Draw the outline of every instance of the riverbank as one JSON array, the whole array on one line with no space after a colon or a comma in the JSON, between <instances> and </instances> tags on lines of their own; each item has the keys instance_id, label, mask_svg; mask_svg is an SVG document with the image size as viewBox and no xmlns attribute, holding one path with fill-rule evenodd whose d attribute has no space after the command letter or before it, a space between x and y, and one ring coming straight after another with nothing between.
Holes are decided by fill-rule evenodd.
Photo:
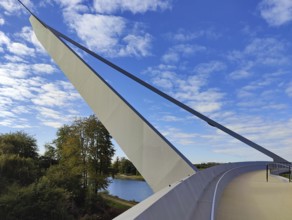
<instances>
[{"instance_id":1,"label":"riverbank","mask_svg":"<svg viewBox=\"0 0 292 220\"><path fill-rule=\"evenodd\" d=\"M119 197L110 195L106 193L100 193L100 194L104 200L106 200L108 204L112 207L119 209L127 210L128 209L132 207L138 203L139 202L125 200L120 198Z\"/></svg>"},{"instance_id":2,"label":"riverbank","mask_svg":"<svg viewBox=\"0 0 292 220\"><path fill-rule=\"evenodd\" d=\"M143 177L140 175L131 175L121 174L117 174L113 177L116 179L130 180L145 181Z\"/></svg>"}]
</instances>

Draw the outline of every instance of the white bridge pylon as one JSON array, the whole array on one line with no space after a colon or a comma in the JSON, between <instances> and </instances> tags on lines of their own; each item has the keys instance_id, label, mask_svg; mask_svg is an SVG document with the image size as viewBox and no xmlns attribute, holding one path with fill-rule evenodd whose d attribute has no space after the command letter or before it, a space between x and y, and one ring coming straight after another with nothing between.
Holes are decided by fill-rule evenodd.
<instances>
[{"instance_id":1,"label":"white bridge pylon","mask_svg":"<svg viewBox=\"0 0 292 220\"><path fill-rule=\"evenodd\" d=\"M31 15L30 20L34 31L38 39L44 47L88 104L125 153L155 192L159 191L170 184L195 173L197 169L169 142L128 103L103 79L92 69L68 46L62 41L49 29L35 17Z\"/></svg>"}]
</instances>

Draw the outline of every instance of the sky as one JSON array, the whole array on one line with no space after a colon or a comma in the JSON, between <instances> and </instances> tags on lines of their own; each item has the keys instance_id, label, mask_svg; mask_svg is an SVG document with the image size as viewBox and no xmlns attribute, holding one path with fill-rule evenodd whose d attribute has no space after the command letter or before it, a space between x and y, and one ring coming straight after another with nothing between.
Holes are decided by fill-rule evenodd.
<instances>
[{"instance_id":1,"label":"sky","mask_svg":"<svg viewBox=\"0 0 292 220\"><path fill-rule=\"evenodd\" d=\"M288 160L292 161L292 41L292 0L203 0L95 0L23 0L25 4L41 19L54 28L125 69L135 75L187 105ZM40 153L44 153L44 145L51 142L56 136L57 129L65 124L69 124L75 119L92 115L92 111L36 39L28 19L29 15L16 0L0 0L0 133L23 131L37 138ZM72 46L85 60L180 151L193 163L210 162L227 162L261 160L270 160L268 157L241 143L145 89ZM125 156L115 141L116 156Z\"/></svg>"}]
</instances>

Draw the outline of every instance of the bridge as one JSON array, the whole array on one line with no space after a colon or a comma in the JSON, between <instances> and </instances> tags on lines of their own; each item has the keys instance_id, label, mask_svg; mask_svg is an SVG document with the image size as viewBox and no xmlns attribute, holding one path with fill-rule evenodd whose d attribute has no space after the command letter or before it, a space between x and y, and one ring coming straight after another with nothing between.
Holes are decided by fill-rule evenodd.
<instances>
[{"instance_id":1,"label":"bridge","mask_svg":"<svg viewBox=\"0 0 292 220\"><path fill-rule=\"evenodd\" d=\"M145 179L155 193L150 197L127 211L116 218L118 220L141 219L167 219L171 220L184 219L214 220L229 219L292 219L292 200L292 185L285 179L272 175L287 171L287 167L282 167L276 170L272 167L276 164L285 164L289 167L287 172L291 174L290 164L283 158L229 129L178 101L93 52L46 24L27 9L31 14L30 21L37 38L92 109ZM251 147L270 157L272 161L262 162L243 162L222 164L205 170L200 171L136 110L74 51L68 46L67 41L140 84L192 114L214 127L241 141Z\"/></svg>"}]
</instances>

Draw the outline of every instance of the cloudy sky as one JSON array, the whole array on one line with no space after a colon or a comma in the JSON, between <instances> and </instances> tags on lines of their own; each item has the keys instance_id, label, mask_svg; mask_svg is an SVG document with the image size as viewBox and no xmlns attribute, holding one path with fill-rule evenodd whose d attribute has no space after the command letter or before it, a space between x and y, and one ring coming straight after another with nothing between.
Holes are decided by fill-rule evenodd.
<instances>
[{"instance_id":1,"label":"cloudy sky","mask_svg":"<svg viewBox=\"0 0 292 220\"><path fill-rule=\"evenodd\" d=\"M292 161L292 41L292 0L201 0L95 0L24 0L25 4L46 23L120 66L189 106L287 159ZM64 75L45 52L34 35L28 20L29 16L20 6L16 0L0 0L0 133L21 130L27 132L36 138L41 152L45 143L51 142L55 137L56 130L61 126L79 117L89 116L92 112ZM269 158L226 135L139 86L80 51L76 51L85 59L119 92L183 153L193 162L217 161L221 162L255 160L265 160ZM124 155L117 145L117 156Z\"/></svg>"}]
</instances>

